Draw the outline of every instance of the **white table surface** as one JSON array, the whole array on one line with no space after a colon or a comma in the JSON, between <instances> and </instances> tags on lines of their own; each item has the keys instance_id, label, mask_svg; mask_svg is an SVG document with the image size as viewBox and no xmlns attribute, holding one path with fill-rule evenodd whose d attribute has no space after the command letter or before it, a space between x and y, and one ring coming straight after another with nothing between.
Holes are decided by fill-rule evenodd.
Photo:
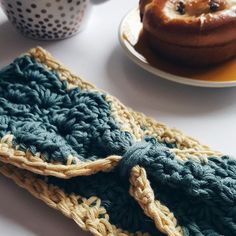
<instances>
[{"instance_id":1,"label":"white table surface","mask_svg":"<svg viewBox=\"0 0 236 236\"><path fill-rule=\"evenodd\" d=\"M236 138L236 88L214 89L190 87L166 81L150 74L137 66L127 58L118 42L118 28L121 18L131 9L137 5L138 0L112 0L106 1L94 0L90 18L85 30L76 36L66 40L51 42L41 42L28 39L20 35L11 25L0 10L0 66L6 65L16 57L30 48L38 45L42 46L49 51L69 68L82 77L119 98L123 103L156 119L172 127L176 127L189 135L193 136L217 150L236 156L235 142ZM62 236L80 236L89 234L83 232L71 221L34 198L23 190L17 187L10 181L1 176L0 181L0 222L1 236L47 236L51 235Z\"/></svg>"}]
</instances>

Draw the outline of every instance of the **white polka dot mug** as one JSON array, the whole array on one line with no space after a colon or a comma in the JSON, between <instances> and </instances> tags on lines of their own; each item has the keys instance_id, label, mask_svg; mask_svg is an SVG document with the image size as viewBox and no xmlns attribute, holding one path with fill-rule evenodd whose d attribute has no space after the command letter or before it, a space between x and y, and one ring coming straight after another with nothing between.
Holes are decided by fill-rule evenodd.
<instances>
[{"instance_id":1,"label":"white polka dot mug","mask_svg":"<svg viewBox=\"0 0 236 236\"><path fill-rule=\"evenodd\" d=\"M79 32L83 27L86 22L87 16L89 13L90 4L90 0L23 0L1 0L2 5L3 9L7 16L10 21L15 25L17 29L25 35L32 38L36 39L47 40L52 40L63 39L71 36Z\"/></svg>"}]
</instances>

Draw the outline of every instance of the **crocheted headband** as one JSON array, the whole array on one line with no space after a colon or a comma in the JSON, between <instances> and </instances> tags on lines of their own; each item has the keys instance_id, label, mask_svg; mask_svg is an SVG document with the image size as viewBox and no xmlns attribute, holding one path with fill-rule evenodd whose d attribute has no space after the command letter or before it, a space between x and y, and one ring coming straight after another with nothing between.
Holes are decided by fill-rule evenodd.
<instances>
[{"instance_id":1,"label":"crocheted headband","mask_svg":"<svg viewBox=\"0 0 236 236\"><path fill-rule=\"evenodd\" d=\"M58 210L75 221L82 229L90 231L93 235L117 235L121 236L130 235L168 235L172 236L229 235L236 235L236 160L212 151L206 146L174 129L169 128L141 114L128 109L115 98L72 74L41 48L32 49L29 53L18 58L11 64L0 71L0 172L14 181L50 206Z\"/></svg>"}]
</instances>

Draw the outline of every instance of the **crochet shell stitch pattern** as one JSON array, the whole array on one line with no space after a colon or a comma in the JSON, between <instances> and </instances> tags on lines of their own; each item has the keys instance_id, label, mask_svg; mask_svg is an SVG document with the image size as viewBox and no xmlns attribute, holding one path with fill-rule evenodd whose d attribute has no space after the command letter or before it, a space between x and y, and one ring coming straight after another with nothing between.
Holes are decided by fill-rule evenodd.
<instances>
[{"instance_id":1,"label":"crochet shell stitch pattern","mask_svg":"<svg viewBox=\"0 0 236 236\"><path fill-rule=\"evenodd\" d=\"M83 229L97 236L155 235L182 236L231 236L236 235L236 159L217 152L178 131L156 121L123 105L118 99L97 88L70 72L43 49L38 47L19 57L12 63L0 70L0 173L9 178L36 197L73 220Z\"/></svg>"}]
</instances>

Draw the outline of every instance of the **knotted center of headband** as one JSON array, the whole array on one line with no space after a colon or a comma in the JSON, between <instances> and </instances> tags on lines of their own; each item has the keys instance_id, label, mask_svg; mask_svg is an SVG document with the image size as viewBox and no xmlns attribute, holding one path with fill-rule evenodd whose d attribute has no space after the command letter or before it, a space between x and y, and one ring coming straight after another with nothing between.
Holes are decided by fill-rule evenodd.
<instances>
[{"instance_id":1,"label":"knotted center of headband","mask_svg":"<svg viewBox=\"0 0 236 236\"><path fill-rule=\"evenodd\" d=\"M134 143L133 145L129 147L125 154L124 154L117 167L121 177L127 179L129 178L131 170L134 166L138 165L145 168L146 167L150 167L154 161L155 162L158 163L159 159L162 158L172 156L173 159L175 157L174 156L166 146L156 141L156 139L150 137L146 137L145 139L139 142Z\"/></svg>"}]
</instances>

